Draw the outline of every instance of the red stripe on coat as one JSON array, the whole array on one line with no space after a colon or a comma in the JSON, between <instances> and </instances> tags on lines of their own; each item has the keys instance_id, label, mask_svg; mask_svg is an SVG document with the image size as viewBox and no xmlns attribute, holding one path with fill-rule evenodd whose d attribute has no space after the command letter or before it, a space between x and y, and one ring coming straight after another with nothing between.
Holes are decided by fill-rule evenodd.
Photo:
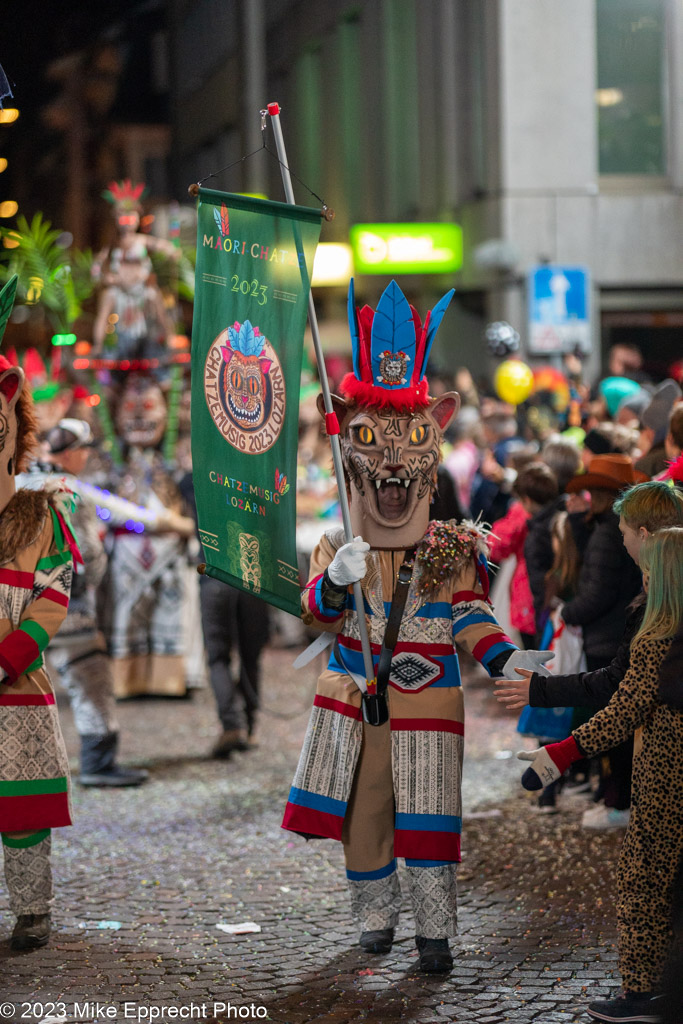
<instances>
[{"instance_id":1,"label":"red stripe on coat","mask_svg":"<svg viewBox=\"0 0 683 1024\"><path fill-rule=\"evenodd\" d=\"M69 603L69 596L66 594L52 588L47 588L38 596L40 597L36 600L47 599L63 607L68 607Z\"/></svg>"},{"instance_id":2,"label":"red stripe on coat","mask_svg":"<svg viewBox=\"0 0 683 1024\"><path fill-rule=\"evenodd\" d=\"M475 659L480 661L489 649L496 644L506 642L514 646L513 642L507 635L500 631L488 635L476 643L472 650L472 654Z\"/></svg>"},{"instance_id":3,"label":"red stripe on coat","mask_svg":"<svg viewBox=\"0 0 683 1024\"><path fill-rule=\"evenodd\" d=\"M285 811L281 828L300 833L309 834L341 841L342 835L343 818L329 813L305 807L288 802Z\"/></svg>"},{"instance_id":4,"label":"red stripe on coat","mask_svg":"<svg viewBox=\"0 0 683 1024\"><path fill-rule=\"evenodd\" d=\"M456 721L430 718L413 719L399 718L391 718L391 731L438 731L452 733L459 735L464 735L464 723Z\"/></svg>"},{"instance_id":5,"label":"red stripe on coat","mask_svg":"<svg viewBox=\"0 0 683 1024\"><path fill-rule=\"evenodd\" d=\"M34 581L34 577L33 573L26 572L4 568L0 568L0 584L4 584L22 589L32 590Z\"/></svg>"},{"instance_id":6,"label":"red stripe on coat","mask_svg":"<svg viewBox=\"0 0 683 1024\"><path fill-rule=\"evenodd\" d=\"M18 694L12 692L0 695L0 706L38 706L55 705L55 700L54 694L50 693L44 694Z\"/></svg>"},{"instance_id":7,"label":"red stripe on coat","mask_svg":"<svg viewBox=\"0 0 683 1024\"><path fill-rule=\"evenodd\" d=\"M461 836L456 833L411 831L396 829L394 835L394 856L420 860L438 860L460 862L461 858Z\"/></svg>"},{"instance_id":8,"label":"red stripe on coat","mask_svg":"<svg viewBox=\"0 0 683 1024\"><path fill-rule=\"evenodd\" d=\"M37 659L41 652L37 643L27 633L20 629L14 629L0 644L0 664L5 670L12 681L16 681L21 674Z\"/></svg>"},{"instance_id":9,"label":"red stripe on coat","mask_svg":"<svg viewBox=\"0 0 683 1024\"><path fill-rule=\"evenodd\" d=\"M68 826L72 824L67 792L52 794L28 795L0 797L0 832L28 831Z\"/></svg>"},{"instance_id":10,"label":"red stripe on coat","mask_svg":"<svg viewBox=\"0 0 683 1024\"><path fill-rule=\"evenodd\" d=\"M452 604L458 604L464 602L478 601L485 603L484 595L480 592L470 591L457 591L452 596Z\"/></svg>"},{"instance_id":11,"label":"red stripe on coat","mask_svg":"<svg viewBox=\"0 0 683 1024\"><path fill-rule=\"evenodd\" d=\"M314 701L314 706L330 710L357 720L361 720L362 716L361 709L338 700L321 695L316 695Z\"/></svg>"}]
</instances>

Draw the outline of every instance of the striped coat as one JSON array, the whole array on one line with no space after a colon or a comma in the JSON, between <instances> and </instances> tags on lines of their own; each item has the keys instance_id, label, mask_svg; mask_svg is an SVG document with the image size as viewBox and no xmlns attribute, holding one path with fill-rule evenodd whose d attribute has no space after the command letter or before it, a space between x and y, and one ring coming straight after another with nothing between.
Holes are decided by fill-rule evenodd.
<instances>
[{"instance_id":1,"label":"striped coat","mask_svg":"<svg viewBox=\"0 0 683 1024\"><path fill-rule=\"evenodd\" d=\"M67 614L72 572L72 556L67 544L63 522L43 491L18 490L0 517L0 832L20 832L68 825L72 824L67 757L57 715L54 692L42 658L46 648Z\"/></svg>"},{"instance_id":2,"label":"striped coat","mask_svg":"<svg viewBox=\"0 0 683 1024\"><path fill-rule=\"evenodd\" d=\"M464 709L456 644L471 654L486 668L516 647L498 625L486 600L488 584L483 557L472 553L457 562L453 575L426 598L418 596L424 567L416 565L392 661L388 692L392 739L392 767L395 808L394 855L419 860L460 861L461 779L464 738ZM311 557L312 578L303 596L304 621L338 633L338 642L318 682L312 713L282 826L300 833L339 839L362 742L361 694L346 670L364 679L362 655L352 592L348 593L346 609L340 613L324 606L321 591L323 573L343 540L339 535L325 535ZM394 580L404 553L373 550L369 555L362 587L375 668L386 626Z\"/></svg>"}]
</instances>

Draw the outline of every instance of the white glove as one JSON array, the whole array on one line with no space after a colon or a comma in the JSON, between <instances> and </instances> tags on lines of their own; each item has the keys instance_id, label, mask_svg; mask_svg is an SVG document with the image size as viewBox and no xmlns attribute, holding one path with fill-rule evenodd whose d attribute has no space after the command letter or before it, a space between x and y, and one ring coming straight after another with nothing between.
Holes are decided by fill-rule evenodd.
<instances>
[{"instance_id":1,"label":"white glove","mask_svg":"<svg viewBox=\"0 0 683 1024\"><path fill-rule=\"evenodd\" d=\"M327 569L330 582L338 586L347 586L360 580L366 575L366 558L371 546L359 536L338 549L333 560Z\"/></svg>"},{"instance_id":2,"label":"white glove","mask_svg":"<svg viewBox=\"0 0 683 1024\"><path fill-rule=\"evenodd\" d=\"M551 651L517 650L510 655L505 664L502 671L503 678L510 679L515 679L515 669L525 669L546 676L550 675L550 671L544 666L545 662L555 658L555 653Z\"/></svg>"}]
</instances>

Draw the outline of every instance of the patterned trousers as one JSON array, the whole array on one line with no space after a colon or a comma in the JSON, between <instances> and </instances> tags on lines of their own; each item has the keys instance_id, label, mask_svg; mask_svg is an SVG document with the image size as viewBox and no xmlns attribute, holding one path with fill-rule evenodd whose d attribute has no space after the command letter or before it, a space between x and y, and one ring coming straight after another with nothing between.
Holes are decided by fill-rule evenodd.
<instances>
[{"instance_id":1,"label":"patterned trousers","mask_svg":"<svg viewBox=\"0 0 683 1024\"><path fill-rule=\"evenodd\" d=\"M343 829L342 837L353 916L360 921L362 931L387 929L397 926L401 904L401 892L394 854L394 833L395 811L391 759L391 730L389 722L376 728L363 723L363 742ZM457 916L456 863L444 863L428 866L406 860L408 888L413 908L416 935L428 938L447 938L457 935Z\"/></svg>"},{"instance_id":2,"label":"patterned trousers","mask_svg":"<svg viewBox=\"0 0 683 1024\"><path fill-rule=\"evenodd\" d=\"M69 696L76 728L80 736L96 735L101 736L118 731L111 665L109 657L102 648L103 640L94 633L89 636L51 647L49 651L49 662L56 668L61 681Z\"/></svg>"},{"instance_id":3,"label":"patterned trousers","mask_svg":"<svg viewBox=\"0 0 683 1024\"><path fill-rule=\"evenodd\" d=\"M5 876L8 888L10 908L17 917L24 914L44 914L49 912L53 901L53 892L50 860L51 842L51 833L48 828L37 832L29 833L2 833L2 841Z\"/></svg>"}]
</instances>

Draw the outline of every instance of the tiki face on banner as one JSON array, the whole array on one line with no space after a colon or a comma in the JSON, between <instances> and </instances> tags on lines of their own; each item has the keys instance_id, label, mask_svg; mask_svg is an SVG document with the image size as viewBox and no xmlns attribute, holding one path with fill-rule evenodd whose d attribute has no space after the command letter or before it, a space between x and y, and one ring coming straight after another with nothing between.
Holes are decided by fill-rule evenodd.
<instances>
[{"instance_id":1,"label":"tiki face on banner","mask_svg":"<svg viewBox=\"0 0 683 1024\"><path fill-rule=\"evenodd\" d=\"M355 371L344 378L341 387L345 399L334 399L341 430L341 443L354 535L360 535L374 548L407 548L420 541L428 525L430 500L435 487L440 443L444 431L459 409L459 395L450 392L432 401L424 373L433 338L453 293L449 292L426 318L424 326L394 281L386 288L375 311L365 307L359 311L355 309L352 281L348 298Z\"/></svg>"}]
</instances>

